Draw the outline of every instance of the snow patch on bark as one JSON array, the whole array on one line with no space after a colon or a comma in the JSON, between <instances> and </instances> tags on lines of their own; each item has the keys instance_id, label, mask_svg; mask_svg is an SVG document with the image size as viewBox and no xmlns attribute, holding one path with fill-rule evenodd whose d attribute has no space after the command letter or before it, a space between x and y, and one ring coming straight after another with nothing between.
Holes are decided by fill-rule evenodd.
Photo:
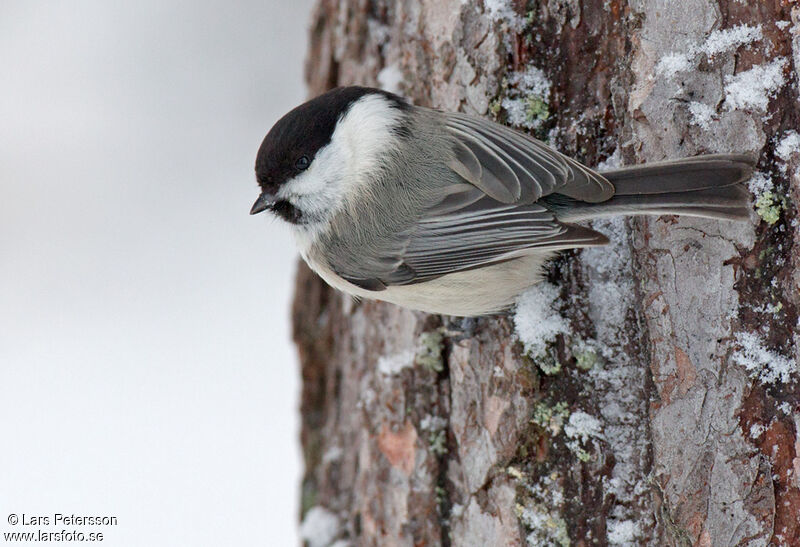
<instances>
[{"instance_id":1,"label":"snow patch on bark","mask_svg":"<svg viewBox=\"0 0 800 547\"><path fill-rule=\"evenodd\" d=\"M607 524L607 535L609 543L613 545L636 545L641 531L637 523L629 520L622 520L610 519Z\"/></svg>"},{"instance_id":2,"label":"snow patch on bark","mask_svg":"<svg viewBox=\"0 0 800 547\"><path fill-rule=\"evenodd\" d=\"M702 44L691 44L685 53L671 52L660 59L656 66L656 74L668 78L674 78L678 73L685 72L695 69L700 60L700 56L704 55L711 59L723 53L729 52L744 46L748 46L763 39L763 32L761 26L740 25L735 27L715 31L710 34Z\"/></svg>"},{"instance_id":3,"label":"snow patch on bark","mask_svg":"<svg viewBox=\"0 0 800 547\"><path fill-rule=\"evenodd\" d=\"M573 453L582 461L588 461L591 457L590 453L582 447L587 447L595 441L604 439L601 422L593 416L583 411L578 411L571 414L567 423L564 427L565 434L569 440L566 443L567 448Z\"/></svg>"},{"instance_id":4,"label":"snow patch on bark","mask_svg":"<svg viewBox=\"0 0 800 547\"><path fill-rule=\"evenodd\" d=\"M579 440L584 443L593 438L603 439L602 429L602 425L598 419L583 411L576 411L571 414L567 423L564 427L564 431L567 436L572 439Z\"/></svg>"},{"instance_id":5,"label":"snow patch on bark","mask_svg":"<svg viewBox=\"0 0 800 547\"><path fill-rule=\"evenodd\" d=\"M772 179L769 175L763 172L754 172L751 178L748 182L748 187L754 196L758 197L768 191L771 191L774 187Z\"/></svg>"},{"instance_id":6,"label":"snow patch on bark","mask_svg":"<svg viewBox=\"0 0 800 547\"><path fill-rule=\"evenodd\" d=\"M537 129L549 116L549 105L552 84L543 71L535 66L530 66L525 71L511 73L507 78L507 82L511 86L506 97L500 103L507 114L508 122L513 125L530 129Z\"/></svg>"},{"instance_id":7,"label":"snow patch on bark","mask_svg":"<svg viewBox=\"0 0 800 547\"><path fill-rule=\"evenodd\" d=\"M515 11L511 0L485 0L484 3L485 8L491 20L507 25L511 30L520 31L525 25L525 20Z\"/></svg>"},{"instance_id":8,"label":"snow patch on bark","mask_svg":"<svg viewBox=\"0 0 800 547\"><path fill-rule=\"evenodd\" d=\"M713 107L693 100L689 105L689 111L692 117L691 122L707 132L710 129L711 123L717 116L716 111Z\"/></svg>"},{"instance_id":9,"label":"snow patch on bark","mask_svg":"<svg viewBox=\"0 0 800 547\"><path fill-rule=\"evenodd\" d=\"M601 172L613 170L617 169L621 167L622 163L621 152L618 146L614 151L609 157L602 161L597 165L597 170Z\"/></svg>"},{"instance_id":10,"label":"snow patch on bark","mask_svg":"<svg viewBox=\"0 0 800 547\"><path fill-rule=\"evenodd\" d=\"M798 366L795 361L766 348L763 342L756 334L744 332L736 335L737 342L740 347L732 355L733 361L746 369L750 377L764 384L774 384L779 382L784 384L795 381L798 371Z\"/></svg>"},{"instance_id":11,"label":"snow patch on bark","mask_svg":"<svg viewBox=\"0 0 800 547\"><path fill-rule=\"evenodd\" d=\"M690 70L693 66L689 55L681 53L669 53L660 59L656 66L656 74L668 78L672 78L679 73Z\"/></svg>"},{"instance_id":12,"label":"snow patch on bark","mask_svg":"<svg viewBox=\"0 0 800 547\"><path fill-rule=\"evenodd\" d=\"M766 111L769 101L786 83L783 72L787 61L782 57L774 60L770 63L756 66L747 71L725 77L725 97L726 107L731 110L753 110L761 112Z\"/></svg>"},{"instance_id":13,"label":"snow patch on bark","mask_svg":"<svg viewBox=\"0 0 800 547\"><path fill-rule=\"evenodd\" d=\"M621 333L627 311L632 304L631 298L633 287L631 280L632 272L630 268L632 257L626 242L627 237L624 217L596 220L592 226L610 238L610 245L585 249L583 253L584 261L599 275L598 284L594 284L590 290L590 299L602 315L598 316L595 323L598 327L598 341L615 340Z\"/></svg>"},{"instance_id":14,"label":"snow patch on bark","mask_svg":"<svg viewBox=\"0 0 800 547\"><path fill-rule=\"evenodd\" d=\"M387 375L394 375L398 374L404 369L413 366L416 353L412 349L387 356L381 356L378 360L377 367L380 373Z\"/></svg>"},{"instance_id":15,"label":"snow patch on bark","mask_svg":"<svg viewBox=\"0 0 800 547\"><path fill-rule=\"evenodd\" d=\"M344 454L344 450L339 446L333 445L327 449L323 455L322 462L325 463L330 463L338 461L342 458Z\"/></svg>"},{"instance_id":16,"label":"snow patch on bark","mask_svg":"<svg viewBox=\"0 0 800 547\"><path fill-rule=\"evenodd\" d=\"M779 167L782 173L786 174L787 169L787 165L796 154L800 153L800 134L794 130L790 130L785 133L783 137L778 143L775 150L777 157L784 163Z\"/></svg>"},{"instance_id":17,"label":"snow patch on bark","mask_svg":"<svg viewBox=\"0 0 800 547\"><path fill-rule=\"evenodd\" d=\"M718 30L711 33L699 50L711 58L715 56L742 46L749 45L764 38L761 25L755 27L743 24L729 29Z\"/></svg>"},{"instance_id":18,"label":"snow patch on bark","mask_svg":"<svg viewBox=\"0 0 800 547\"><path fill-rule=\"evenodd\" d=\"M518 299L514 316L514 321L517 336L523 344L526 353L534 357L544 353L548 344L554 341L559 334L569 333L569 323L559 312L556 305L559 295L559 290L554 284L542 282L525 291Z\"/></svg>"},{"instance_id":19,"label":"snow patch on bark","mask_svg":"<svg viewBox=\"0 0 800 547\"><path fill-rule=\"evenodd\" d=\"M763 434L766 430L766 428L763 424L755 423L750 427L749 434L750 438L755 439L759 439Z\"/></svg>"},{"instance_id":20,"label":"snow patch on bark","mask_svg":"<svg viewBox=\"0 0 800 547\"><path fill-rule=\"evenodd\" d=\"M397 65L391 64L382 69L376 77L381 88L392 93L398 94L402 94L402 84L404 80L404 76L402 70Z\"/></svg>"},{"instance_id":21,"label":"snow patch on bark","mask_svg":"<svg viewBox=\"0 0 800 547\"><path fill-rule=\"evenodd\" d=\"M308 547L329 547L340 533L340 523L338 517L333 513L324 507L320 506L315 506L308 510L300 527L300 536L307 543Z\"/></svg>"},{"instance_id":22,"label":"snow patch on bark","mask_svg":"<svg viewBox=\"0 0 800 547\"><path fill-rule=\"evenodd\" d=\"M634 303L635 288L632 268L633 260L625 220L619 217L594 221L592 227L608 236L611 243L603 247L585 249L581 255L589 281L589 316L596 330L597 344L604 358L588 371L598 398L599 420L602 425L603 437L614 457L614 466L606 486L615 503L608 511L609 521L607 537L610 544L625 545L638 544L643 530L651 529L653 524L640 509L647 504L648 490L641 472L647 457L647 412L644 390L646 372L629 354L630 335L626 327L626 318Z\"/></svg>"}]
</instances>

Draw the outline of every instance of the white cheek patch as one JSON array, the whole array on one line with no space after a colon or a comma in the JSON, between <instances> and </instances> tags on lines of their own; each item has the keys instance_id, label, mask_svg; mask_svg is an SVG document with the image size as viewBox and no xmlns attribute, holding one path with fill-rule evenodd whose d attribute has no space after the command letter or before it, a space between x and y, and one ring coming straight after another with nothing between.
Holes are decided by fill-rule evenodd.
<instances>
[{"instance_id":1,"label":"white cheek patch","mask_svg":"<svg viewBox=\"0 0 800 547\"><path fill-rule=\"evenodd\" d=\"M329 209L338 206L338 181L345 177L345 162L336 157L336 150L332 141L331 143L320 149L307 170L283 184L277 194L279 198L288 200L308 216L318 218L324 216Z\"/></svg>"},{"instance_id":2,"label":"white cheek patch","mask_svg":"<svg viewBox=\"0 0 800 547\"><path fill-rule=\"evenodd\" d=\"M282 186L278 193L278 197L289 201L303 212L310 220L325 221L340 208L351 196L357 198L360 192L369 192L371 176L380 168L381 158L391 153L397 146L398 137L393 130L400 124L403 114L389 100L381 95L370 94L356 101L339 121L329 143L318 151L309 168Z\"/></svg>"}]
</instances>

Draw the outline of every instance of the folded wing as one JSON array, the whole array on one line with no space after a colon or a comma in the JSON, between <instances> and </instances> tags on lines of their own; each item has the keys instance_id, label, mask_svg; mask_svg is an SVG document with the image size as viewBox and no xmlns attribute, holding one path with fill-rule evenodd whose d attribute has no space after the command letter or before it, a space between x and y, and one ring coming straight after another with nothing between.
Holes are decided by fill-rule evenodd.
<instances>
[{"instance_id":1,"label":"folded wing","mask_svg":"<svg viewBox=\"0 0 800 547\"><path fill-rule=\"evenodd\" d=\"M341 277L367 290L382 290L388 286L418 283L454 273L514 259L536 250L550 250L606 244L605 236L585 227L559 222L551 210L536 201L555 192L586 202L602 202L613 196L614 186L603 177L531 137L494 123L460 114L444 114L446 129L453 138L453 159L447 164L458 176L443 199L423 212L416 225L406 232L397 234L398 240L384 256L343 267L332 266Z\"/></svg>"}]
</instances>

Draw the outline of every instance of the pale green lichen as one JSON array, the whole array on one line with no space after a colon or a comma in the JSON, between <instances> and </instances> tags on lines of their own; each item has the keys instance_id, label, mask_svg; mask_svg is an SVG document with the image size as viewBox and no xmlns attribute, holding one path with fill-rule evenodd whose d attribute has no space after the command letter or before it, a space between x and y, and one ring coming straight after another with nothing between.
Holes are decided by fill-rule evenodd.
<instances>
[{"instance_id":1,"label":"pale green lichen","mask_svg":"<svg viewBox=\"0 0 800 547\"><path fill-rule=\"evenodd\" d=\"M592 338L586 339L578 337L572 339L570 350L575 360L575 364L578 369L586 372L598 366L602 361L602 357L604 352L604 345Z\"/></svg>"},{"instance_id":2,"label":"pale green lichen","mask_svg":"<svg viewBox=\"0 0 800 547\"><path fill-rule=\"evenodd\" d=\"M524 475L520 470L515 467L511 466L510 466L506 468L506 473L513 478L517 479L518 480L524 480Z\"/></svg>"},{"instance_id":3,"label":"pale green lichen","mask_svg":"<svg viewBox=\"0 0 800 547\"><path fill-rule=\"evenodd\" d=\"M509 73L503 81L496 97L490 104L490 111L496 118L501 110L505 110L506 120L509 124L539 131L551 115L549 104L552 84L543 71L535 66L529 66L523 71Z\"/></svg>"},{"instance_id":4,"label":"pale green lichen","mask_svg":"<svg viewBox=\"0 0 800 547\"><path fill-rule=\"evenodd\" d=\"M433 415L427 415L420 421L419 428L421 430L427 432L428 445L431 453L438 457L440 457L448 453L447 440L447 421L441 417Z\"/></svg>"},{"instance_id":5,"label":"pale green lichen","mask_svg":"<svg viewBox=\"0 0 800 547\"><path fill-rule=\"evenodd\" d=\"M545 349L542 353L535 355L531 352L527 352L522 355L523 362L532 368L540 370L544 374L548 376L553 376L559 374L562 370L562 366L555 356Z\"/></svg>"},{"instance_id":6,"label":"pale green lichen","mask_svg":"<svg viewBox=\"0 0 800 547\"><path fill-rule=\"evenodd\" d=\"M496 120L503 108L502 104L503 100L507 93L508 89L508 80L504 77L500 83L500 87L495 98L490 101L489 106L489 111Z\"/></svg>"},{"instance_id":7,"label":"pale green lichen","mask_svg":"<svg viewBox=\"0 0 800 547\"><path fill-rule=\"evenodd\" d=\"M438 457L442 456L448 453L448 450L446 440L446 433L443 429L435 432L431 432L428 437L428 442L431 453Z\"/></svg>"},{"instance_id":8,"label":"pale green lichen","mask_svg":"<svg viewBox=\"0 0 800 547\"><path fill-rule=\"evenodd\" d=\"M534 95L527 95L526 100L527 106L525 112L528 123L532 126L538 126L550 117L550 113L548 104L542 97Z\"/></svg>"},{"instance_id":9,"label":"pale green lichen","mask_svg":"<svg viewBox=\"0 0 800 547\"><path fill-rule=\"evenodd\" d=\"M415 357L415 362L419 365L435 373L441 373L444 369L444 364L442 356L443 347L443 335L441 331L437 330L435 331L423 332L419 337L417 343L418 348Z\"/></svg>"},{"instance_id":10,"label":"pale green lichen","mask_svg":"<svg viewBox=\"0 0 800 547\"><path fill-rule=\"evenodd\" d=\"M758 196L755 204L757 213L767 224L772 225L776 223L780 218L781 212L784 207L783 199L776 196L774 192L768 190Z\"/></svg>"},{"instance_id":11,"label":"pale green lichen","mask_svg":"<svg viewBox=\"0 0 800 547\"><path fill-rule=\"evenodd\" d=\"M583 371L589 371L599 362L599 355L593 350L588 348L584 348L581 350L574 350L574 354L576 361L576 366Z\"/></svg>"},{"instance_id":12,"label":"pale green lichen","mask_svg":"<svg viewBox=\"0 0 800 547\"><path fill-rule=\"evenodd\" d=\"M445 488L437 485L434 490L437 504L439 506L443 505L447 498L447 492Z\"/></svg>"},{"instance_id":13,"label":"pale green lichen","mask_svg":"<svg viewBox=\"0 0 800 547\"><path fill-rule=\"evenodd\" d=\"M536 14L535 10L528 10L526 14L525 20L527 25L529 25L533 24L534 20L535 20Z\"/></svg>"},{"instance_id":14,"label":"pale green lichen","mask_svg":"<svg viewBox=\"0 0 800 547\"><path fill-rule=\"evenodd\" d=\"M545 375L552 376L557 374L561 372L562 368L560 362L555 359L540 358L534 361L539 368Z\"/></svg>"},{"instance_id":15,"label":"pale green lichen","mask_svg":"<svg viewBox=\"0 0 800 547\"><path fill-rule=\"evenodd\" d=\"M531 421L542 428L549 431L554 436L559 434L569 416L568 403L562 400L551 407L544 402L540 402L535 405Z\"/></svg>"},{"instance_id":16,"label":"pale green lichen","mask_svg":"<svg viewBox=\"0 0 800 547\"><path fill-rule=\"evenodd\" d=\"M490 102L488 107L490 112L494 118L498 118L497 117L502 109L502 100L499 96Z\"/></svg>"},{"instance_id":17,"label":"pale green lichen","mask_svg":"<svg viewBox=\"0 0 800 547\"><path fill-rule=\"evenodd\" d=\"M575 452L576 456L580 461L585 463L591 460L591 454L582 448L578 448Z\"/></svg>"}]
</instances>

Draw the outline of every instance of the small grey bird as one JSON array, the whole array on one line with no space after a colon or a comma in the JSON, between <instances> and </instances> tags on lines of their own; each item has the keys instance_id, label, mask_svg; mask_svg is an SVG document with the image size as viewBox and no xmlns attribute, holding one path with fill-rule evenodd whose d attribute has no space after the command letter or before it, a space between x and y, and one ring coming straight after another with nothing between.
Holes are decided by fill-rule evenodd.
<instances>
[{"instance_id":1,"label":"small grey bird","mask_svg":"<svg viewBox=\"0 0 800 547\"><path fill-rule=\"evenodd\" d=\"M481 118L414 106L392 93L365 87L341 87L318 96L289 112L272 127L258 150L255 171L261 194L251 209L251 215L268 210L291 224L303 260L330 285L354 296L386 301L414 309L457 316L475 316L497 312L511 306L522 292L542 279L543 264L561 249L604 245L609 240L602 234L575 222L617 214L676 214L735 220L749 219L749 194L742 183L751 177L753 161L741 155L712 155L598 173L527 135Z\"/></svg>"}]
</instances>

